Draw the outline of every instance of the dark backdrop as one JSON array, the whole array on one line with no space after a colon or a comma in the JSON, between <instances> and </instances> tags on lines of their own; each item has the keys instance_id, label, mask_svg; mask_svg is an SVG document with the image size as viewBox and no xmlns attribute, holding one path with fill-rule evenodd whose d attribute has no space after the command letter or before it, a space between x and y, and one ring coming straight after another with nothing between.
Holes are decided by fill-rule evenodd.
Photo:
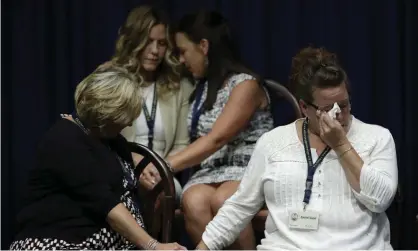
<instances>
[{"instance_id":1,"label":"dark backdrop","mask_svg":"<svg viewBox=\"0 0 418 251\"><path fill-rule=\"evenodd\" d=\"M75 85L100 63L108 59L112 54L117 31L130 9L139 4L147 2L166 8L173 19L179 18L182 14L203 8L219 10L229 19L234 30L246 62L265 77L286 83L292 55L306 45L324 46L337 53L346 68L353 87L353 113L360 119L366 122L379 124L390 129L396 141L401 188L403 195L402 216L392 215L390 220L401 223L399 248L408 249L418 248L415 216L418 212L417 197L418 186L416 180L418 178L414 155L418 148L416 141L417 103L414 99L418 90L415 73L418 69L416 59L418 55L418 0L352 0L346 1L324 0L188 0L146 1L120 0L11 0L2 2L2 182L2 249L7 249L13 235L14 218L19 205L19 197L23 192L22 185L33 162L34 150L40 137L61 112L71 112L73 103L72 98Z\"/></svg>"}]
</instances>

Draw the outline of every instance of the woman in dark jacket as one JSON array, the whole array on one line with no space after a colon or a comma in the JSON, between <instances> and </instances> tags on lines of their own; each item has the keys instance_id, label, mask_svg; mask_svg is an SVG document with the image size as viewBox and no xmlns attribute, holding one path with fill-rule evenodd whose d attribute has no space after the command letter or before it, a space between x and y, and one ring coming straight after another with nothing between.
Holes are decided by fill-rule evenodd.
<instances>
[{"instance_id":1,"label":"woman in dark jacket","mask_svg":"<svg viewBox=\"0 0 418 251\"><path fill-rule=\"evenodd\" d=\"M127 147L126 140L119 134L122 129L132 123L140 114L142 100L139 86L135 78L124 70L116 67L108 67L107 69L90 75L77 86L75 94L75 107L76 112L59 120L41 139L37 153L37 162L35 168L31 171L23 209L18 215L18 233L10 249L96 249L129 249L133 248L148 249L184 249L176 243L160 244L145 232L138 201L135 195L137 183L134 173L132 156Z\"/></svg>"}]
</instances>

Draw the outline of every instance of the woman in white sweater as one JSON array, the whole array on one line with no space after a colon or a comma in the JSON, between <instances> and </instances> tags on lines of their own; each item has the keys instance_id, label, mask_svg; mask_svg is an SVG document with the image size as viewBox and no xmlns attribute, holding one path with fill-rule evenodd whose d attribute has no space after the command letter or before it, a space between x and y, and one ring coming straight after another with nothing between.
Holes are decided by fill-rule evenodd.
<instances>
[{"instance_id":1,"label":"woman in white sweater","mask_svg":"<svg viewBox=\"0 0 418 251\"><path fill-rule=\"evenodd\" d=\"M266 202L269 212L266 223L265 236L258 248L262 250L289 249L391 249L389 222L385 212L392 201L397 189L398 174L395 145L391 133L383 127L362 122L352 115L347 76L334 55L321 48L305 48L293 58L290 80L305 117L287 125L279 127L265 134L259 139L244 177L236 193L225 203L216 216L208 225L197 248L202 249L221 249L233 242L240 232Z\"/></svg>"}]
</instances>

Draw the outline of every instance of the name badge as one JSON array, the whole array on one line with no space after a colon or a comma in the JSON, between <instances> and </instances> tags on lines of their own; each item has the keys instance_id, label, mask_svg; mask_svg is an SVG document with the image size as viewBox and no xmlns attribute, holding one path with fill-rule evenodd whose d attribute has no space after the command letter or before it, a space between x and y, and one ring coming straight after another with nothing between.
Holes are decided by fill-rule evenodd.
<instances>
[{"instance_id":1,"label":"name badge","mask_svg":"<svg viewBox=\"0 0 418 251\"><path fill-rule=\"evenodd\" d=\"M319 213L314 212L310 211L290 211L289 216L289 227L292 229L316 230L318 229L319 223Z\"/></svg>"}]
</instances>

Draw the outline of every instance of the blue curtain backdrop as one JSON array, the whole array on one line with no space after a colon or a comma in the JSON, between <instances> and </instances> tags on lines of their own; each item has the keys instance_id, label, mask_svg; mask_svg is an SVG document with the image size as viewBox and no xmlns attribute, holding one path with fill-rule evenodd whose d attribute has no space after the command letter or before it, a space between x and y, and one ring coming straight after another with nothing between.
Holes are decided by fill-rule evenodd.
<instances>
[{"instance_id":1,"label":"blue curtain backdrop","mask_svg":"<svg viewBox=\"0 0 418 251\"><path fill-rule=\"evenodd\" d=\"M353 113L360 119L366 122L379 124L390 129L396 141L402 194L401 215L391 215L391 221L400 224L398 249L417 249L417 224L414 217L418 212L417 194L418 186L416 181L418 175L415 157L418 149L416 125L418 104L415 98L418 92L416 78L418 50L418 2L414 0L352 0L348 1L322 0L173 0L160 1L104 0L15 0L2 2L2 191L2 249L7 249L13 236L15 215L20 203L19 196L24 193L22 185L33 163L35 147L40 137L58 117L60 112L71 112L73 104L73 92L77 83L99 64L109 59L112 54L117 31L130 9L140 4L149 3L166 8L174 21L189 12L201 9L211 9L220 11L229 19L246 62L262 75L286 84L292 56L301 48L309 45L324 46L330 50L337 52L348 73L353 89ZM281 116L279 111L276 115L279 121Z\"/></svg>"}]
</instances>

